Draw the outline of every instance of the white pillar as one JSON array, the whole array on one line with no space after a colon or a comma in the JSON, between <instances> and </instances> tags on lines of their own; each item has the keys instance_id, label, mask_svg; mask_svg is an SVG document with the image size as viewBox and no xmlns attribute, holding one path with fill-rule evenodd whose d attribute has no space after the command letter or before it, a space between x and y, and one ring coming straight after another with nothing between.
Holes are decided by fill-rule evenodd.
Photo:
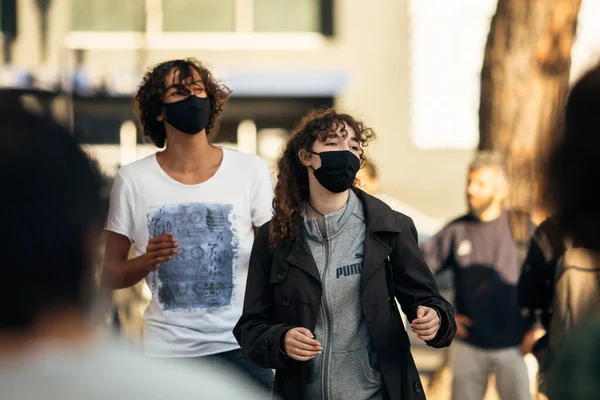
<instances>
[{"instance_id":1,"label":"white pillar","mask_svg":"<svg viewBox=\"0 0 600 400\"><path fill-rule=\"evenodd\" d=\"M237 147L239 151L253 154L257 154L257 131L256 124L251 120L244 120L238 125L237 132Z\"/></svg>"},{"instance_id":2,"label":"white pillar","mask_svg":"<svg viewBox=\"0 0 600 400\"><path fill-rule=\"evenodd\" d=\"M282 128L264 128L259 131L257 135L258 147L258 154L266 160L269 164L273 165L279 157L288 136L288 132Z\"/></svg>"},{"instance_id":3,"label":"white pillar","mask_svg":"<svg viewBox=\"0 0 600 400\"><path fill-rule=\"evenodd\" d=\"M137 159L137 131L136 126L133 121L128 120L121 125L120 132L120 164L123 165L129 164Z\"/></svg>"}]
</instances>

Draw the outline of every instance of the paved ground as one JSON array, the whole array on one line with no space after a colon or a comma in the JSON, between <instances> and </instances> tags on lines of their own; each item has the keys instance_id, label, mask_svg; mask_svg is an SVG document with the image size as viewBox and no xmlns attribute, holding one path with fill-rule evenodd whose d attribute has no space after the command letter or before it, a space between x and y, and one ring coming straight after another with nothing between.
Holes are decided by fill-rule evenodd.
<instances>
[{"instance_id":1,"label":"paved ground","mask_svg":"<svg viewBox=\"0 0 600 400\"><path fill-rule=\"evenodd\" d=\"M449 351L449 349L434 349L427 346L420 340L408 329L409 336L411 343L411 349L414 359L421 376L423 386L428 400L451 400L451 389L452 375L449 368L439 368L443 365ZM454 293L450 286L452 281L450 275L446 274L443 282L438 282L442 296L452 302L454 298ZM494 383L494 379L492 376L488 385L488 390L483 400L499 400ZM438 275L438 281L440 280Z\"/></svg>"},{"instance_id":2,"label":"paved ground","mask_svg":"<svg viewBox=\"0 0 600 400\"><path fill-rule=\"evenodd\" d=\"M440 350L436 349L430 349L425 346L414 343L412 350L416 365L420 372L423 386L428 400L451 400L451 384L452 378L450 369L446 368L440 369L443 363L447 349ZM486 395L483 400L500 400L494 387L494 378L491 377Z\"/></svg>"},{"instance_id":3,"label":"paved ground","mask_svg":"<svg viewBox=\"0 0 600 400\"><path fill-rule=\"evenodd\" d=\"M412 353L421 376L423 386L428 400L451 400L451 387L452 375L449 368L441 368L449 351L448 349L435 349L427 347L424 343L420 341L411 333L409 333L412 345ZM494 377L491 375L488 385L488 389L483 400L500 400L495 388L495 384ZM530 355L526 358L531 380L535 376L537 365L534 357ZM532 391L536 389L532 387Z\"/></svg>"}]
</instances>

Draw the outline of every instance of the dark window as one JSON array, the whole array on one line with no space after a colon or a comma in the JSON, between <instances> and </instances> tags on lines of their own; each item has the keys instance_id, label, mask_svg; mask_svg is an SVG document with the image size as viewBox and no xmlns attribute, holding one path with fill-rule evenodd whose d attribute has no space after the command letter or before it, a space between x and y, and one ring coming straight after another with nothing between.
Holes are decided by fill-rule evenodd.
<instances>
[{"instance_id":1,"label":"dark window","mask_svg":"<svg viewBox=\"0 0 600 400\"><path fill-rule=\"evenodd\" d=\"M291 130L300 117L309 111L322 106L333 106L333 98L329 97L299 98L263 97L259 98L247 97L233 97L226 106L222 118L217 141L237 143L237 128L240 122L247 119L253 120L259 130L265 128L280 128ZM75 97L73 102L74 106L74 126L77 139L80 143L91 144L118 144L120 140L120 130L123 123L129 120L136 121L132 98L98 97ZM143 142L141 127L138 123L138 144Z\"/></svg>"},{"instance_id":2,"label":"dark window","mask_svg":"<svg viewBox=\"0 0 600 400\"><path fill-rule=\"evenodd\" d=\"M333 0L245 0L250 2L252 9L252 13L241 17L251 19L245 22L252 26L254 32L319 32L328 36L333 34ZM237 30L236 21L236 0L169 0L163 2L163 31L196 32L232 32Z\"/></svg>"},{"instance_id":3,"label":"dark window","mask_svg":"<svg viewBox=\"0 0 600 400\"><path fill-rule=\"evenodd\" d=\"M16 35L17 28L16 5L16 0L0 0L0 32L13 36Z\"/></svg>"},{"instance_id":4,"label":"dark window","mask_svg":"<svg viewBox=\"0 0 600 400\"><path fill-rule=\"evenodd\" d=\"M87 0L71 0L71 30L76 31L136 31L140 32L145 30L145 22L146 18L145 5L145 0L103 0L99 1Z\"/></svg>"},{"instance_id":5,"label":"dark window","mask_svg":"<svg viewBox=\"0 0 600 400\"><path fill-rule=\"evenodd\" d=\"M136 121L133 105L133 100L129 98L101 97L75 97L73 100L74 114L74 129L77 141L84 144L120 144L120 132L122 124L129 120ZM142 143L141 135L138 134L138 143ZM138 133L142 131L138 124Z\"/></svg>"},{"instance_id":6,"label":"dark window","mask_svg":"<svg viewBox=\"0 0 600 400\"><path fill-rule=\"evenodd\" d=\"M195 32L231 32L236 30L235 4L236 0L163 0L163 31Z\"/></svg>"},{"instance_id":7,"label":"dark window","mask_svg":"<svg viewBox=\"0 0 600 400\"><path fill-rule=\"evenodd\" d=\"M320 32L321 28L321 1L317 0L253 0L254 8L254 17L253 24L255 32Z\"/></svg>"}]
</instances>

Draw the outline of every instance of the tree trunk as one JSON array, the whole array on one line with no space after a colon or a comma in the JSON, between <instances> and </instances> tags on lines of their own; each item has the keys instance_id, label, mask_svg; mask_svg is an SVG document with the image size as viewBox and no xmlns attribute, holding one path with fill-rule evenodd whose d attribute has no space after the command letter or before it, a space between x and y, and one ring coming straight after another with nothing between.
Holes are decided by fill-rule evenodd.
<instances>
[{"instance_id":1,"label":"tree trunk","mask_svg":"<svg viewBox=\"0 0 600 400\"><path fill-rule=\"evenodd\" d=\"M561 116L568 87L571 62L571 50L574 39L581 0L498 0L497 10L492 20L486 46L481 78L481 94L479 116L480 140L479 149L498 151L506 156L511 184L511 193L508 200L508 206L533 211L537 205L538 180L547 151L557 132L555 126Z\"/></svg>"}]
</instances>

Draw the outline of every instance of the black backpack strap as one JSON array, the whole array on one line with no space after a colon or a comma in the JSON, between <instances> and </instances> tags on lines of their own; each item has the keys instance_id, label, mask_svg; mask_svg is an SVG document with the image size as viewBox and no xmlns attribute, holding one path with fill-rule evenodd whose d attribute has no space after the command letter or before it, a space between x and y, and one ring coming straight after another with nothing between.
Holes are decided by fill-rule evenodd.
<instances>
[{"instance_id":1,"label":"black backpack strap","mask_svg":"<svg viewBox=\"0 0 600 400\"><path fill-rule=\"evenodd\" d=\"M384 264L386 272L386 280L389 299L390 303L393 303L394 308L396 309L396 305L394 283L394 277L390 259L389 255L384 262Z\"/></svg>"},{"instance_id":2,"label":"black backpack strap","mask_svg":"<svg viewBox=\"0 0 600 400\"><path fill-rule=\"evenodd\" d=\"M564 237L557 226L553 219L550 217L540 225L540 229L542 229L550 245L552 251L548 258L555 260L563 256L566 250L566 243Z\"/></svg>"},{"instance_id":3,"label":"black backpack strap","mask_svg":"<svg viewBox=\"0 0 600 400\"><path fill-rule=\"evenodd\" d=\"M513 239L517 246L519 251L519 264L522 265L525 260L529 246L530 234L530 223L531 219L529 213L521 210L508 210L510 228Z\"/></svg>"},{"instance_id":4,"label":"black backpack strap","mask_svg":"<svg viewBox=\"0 0 600 400\"><path fill-rule=\"evenodd\" d=\"M536 236L540 243L541 249L545 262L551 269L548 274L550 290L553 292L555 282L562 274L564 270L563 265L563 260L568 244L558 227L551 217L543 221L538 228L539 233L539 237Z\"/></svg>"},{"instance_id":5,"label":"black backpack strap","mask_svg":"<svg viewBox=\"0 0 600 400\"><path fill-rule=\"evenodd\" d=\"M386 274L386 279L388 295L388 299L390 306L391 313L399 315L399 311L396 300L394 285L394 275L389 255L384 262L384 266ZM382 239L388 246L392 247L392 251L394 250L391 244L389 235L385 235Z\"/></svg>"}]
</instances>

